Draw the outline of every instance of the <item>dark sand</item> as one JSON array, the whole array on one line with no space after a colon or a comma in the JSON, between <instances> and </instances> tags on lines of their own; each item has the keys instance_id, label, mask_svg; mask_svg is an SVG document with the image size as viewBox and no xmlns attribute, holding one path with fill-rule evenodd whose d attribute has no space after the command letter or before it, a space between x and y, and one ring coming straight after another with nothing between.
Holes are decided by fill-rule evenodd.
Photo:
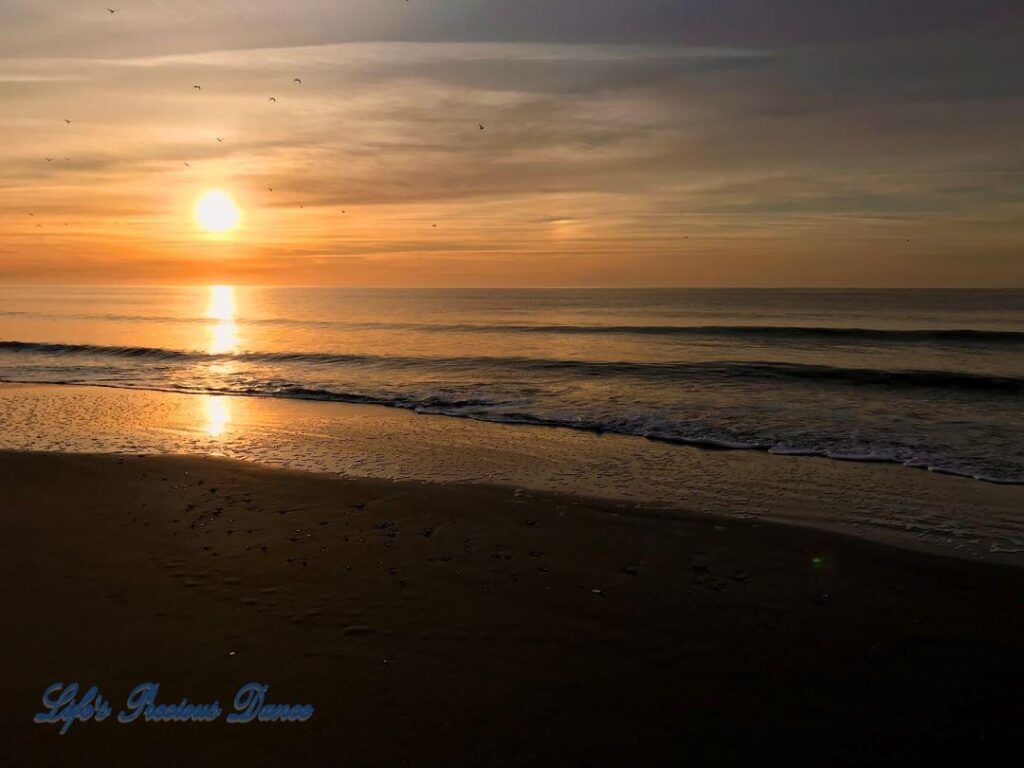
<instances>
[{"instance_id":1,"label":"dark sand","mask_svg":"<svg viewBox=\"0 0 1024 768\"><path fill-rule=\"evenodd\" d=\"M673 765L927 765L959 759L987 762L1004 746L1018 747L1024 704L1024 570L914 552L808 529L705 517L660 516L591 501L486 487L338 480L220 460L0 453L4 646L0 722L4 766L308 766ZM268 682L272 701L314 704L315 716L305 724L75 723L67 735L31 722L44 689L55 681L97 684L117 709L135 683L158 680L163 702L230 700L241 683Z\"/></svg>"}]
</instances>

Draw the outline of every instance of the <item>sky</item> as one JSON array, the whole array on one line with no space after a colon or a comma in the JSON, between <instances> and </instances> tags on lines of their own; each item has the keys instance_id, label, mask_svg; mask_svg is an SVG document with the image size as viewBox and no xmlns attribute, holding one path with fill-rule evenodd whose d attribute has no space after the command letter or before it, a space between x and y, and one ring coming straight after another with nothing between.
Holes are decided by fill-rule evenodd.
<instances>
[{"instance_id":1,"label":"sky","mask_svg":"<svg viewBox=\"0 0 1024 768\"><path fill-rule=\"evenodd\" d=\"M859 0L347 0L107 0L116 13L91 0L5 0L0 6L0 283L229 283L380 286L481 286L1024 287L1024 13L1018 0ZM203 231L192 216L196 199L212 188L226 191L243 210L240 228L220 235Z\"/></svg>"}]
</instances>

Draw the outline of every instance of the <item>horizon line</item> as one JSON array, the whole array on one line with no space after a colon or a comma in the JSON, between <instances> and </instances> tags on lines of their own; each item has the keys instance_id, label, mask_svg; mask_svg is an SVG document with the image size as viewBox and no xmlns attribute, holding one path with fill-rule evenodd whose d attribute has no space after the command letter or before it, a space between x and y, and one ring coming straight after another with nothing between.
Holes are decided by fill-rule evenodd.
<instances>
[{"instance_id":1,"label":"horizon line","mask_svg":"<svg viewBox=\"0 0 1024 768\"><path fill-rule=\"evenodd\" d=\"M399 285L324 285L253 283L211 280L203 282L163 283L55 283L0 282L0 288L176 288L223 286L238 288L273 288L339 290L422 290L459 291L463 290L486 291L549 291L554 290L603 291L649 291L672 290L713 291L732 290L755 291L975 291L1000 292L1024 292L1024 285L1016 286L850 286L829 285L809 286L775 286L727 285L717 286L685 285L588 286L568 285L524 286L519 285L503 286L484 285L480 286L421 286Z\"/></svg>"}]
</instances>

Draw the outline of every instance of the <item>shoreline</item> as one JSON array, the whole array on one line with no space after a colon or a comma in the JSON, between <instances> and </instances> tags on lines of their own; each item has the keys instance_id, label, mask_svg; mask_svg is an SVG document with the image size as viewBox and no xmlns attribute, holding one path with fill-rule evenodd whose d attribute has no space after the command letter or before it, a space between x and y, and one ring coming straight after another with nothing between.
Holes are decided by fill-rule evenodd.
<instances>
[{"instance_id":1,"label":"shoreline","mask_svg":"<svg viewBox=\"0 0 1024 768\"><path fill-rule=\"evenodd\" d=\"M220 455L274 467L286 467L328 475L448 483L497 484L540 492L564 493L641 508L674 510L681 515L710 514L729 518L772 520L791 525L836 531L857 537L960 557L1024 566L1024 528L1017 522L1024 503L1024 487L979 482L951 475L910 471L899 465L840 461L818 457L768 455L750 451L718 451L619 436L451 418L425 419L415 412L381 406L264 398L178 394L104 387L1 384L0 395L0 450L32 450L81 453Z\"/></svg>"},{"instance_id":2,"label":"shoreline","mask_svg":"<svg viewBox=\"0 0 1024 768\"><path fill-rule=\"evenodd\" d=\"M231 391L210 391L198 389L176 389L153 386L127 386L115 384L65 382L38 382L7 379L0 381L0 386L59 387L84 387L125 391L208 397L252 398L301 402L389 408L421 416L439 417L506 426L563 430L576 433L642 440L660 444L711 451L732 452L748 452L782 458L807 458L870 465L888 465L996 485L1024 487L1024 479L1005 479L908 460L904 461L889 457L876 457L812 450L779 448L774 446L725 442L709 438L690 438L633 433L603 428L599 426L579 425L561 421L525 420L491 417L484 418L474 415L432 410L415 403L404 404L396 401L356 396L347 397L336 393L326 396L290 394L286 396L257 392ZM233 355L224 355L224 359L231 359Z\"/></svg>"},{"instance_id":3,"label":"shoreline","mask_svg":"<svg viewBox=\"0 0 1024 768\"><path fill-rule=\"evenodd\" d=\"M296 756L313 765L672 765L685 753L712 765L735 764L769 753L795 759L826 755L839 764L879 764L946 756L991 754L1017 737L1015 716L1024 700L1024 664L1019 655L1024 570L933 555L810 529L768 522L624 509L614 503L484 485L430 484L332 477L220 459L3 452L0 458L5 554L0 563L6 583L26 583L3 603L9 637L4 674L11 684L0 725L13 756L32 755L32 765L66 765L74 744L75 760L113 765L176 765L202 750L209 761L265 765ZM239 728L221 723L151 724L77 723L61 738L54 726L28 725L45 687L58 680L94 684L116 703L141 681L161 682L162 700L225 701L245 681L268 683L276 701L310 703L317 709L309 722Z\"/></svg>"}]
</instances>

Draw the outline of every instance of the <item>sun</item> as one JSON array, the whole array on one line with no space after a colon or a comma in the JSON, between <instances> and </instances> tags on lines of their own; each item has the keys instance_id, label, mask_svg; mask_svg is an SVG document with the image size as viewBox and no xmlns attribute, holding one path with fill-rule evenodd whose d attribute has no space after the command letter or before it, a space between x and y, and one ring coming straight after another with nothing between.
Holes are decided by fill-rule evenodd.
<instances>
[{"instance_id":1,"label":"sun","mask_svg":"<svg viewBox=\"0 0 1024 768\"><path fill-rule=\"evenodd\" d=\"M221 233L231 231L237 227L241 219L241 210L228 193L222 190L208 190L199 197L194 206L194 218L198 225L207 232Z\"/></svg>"}]
</instances>

